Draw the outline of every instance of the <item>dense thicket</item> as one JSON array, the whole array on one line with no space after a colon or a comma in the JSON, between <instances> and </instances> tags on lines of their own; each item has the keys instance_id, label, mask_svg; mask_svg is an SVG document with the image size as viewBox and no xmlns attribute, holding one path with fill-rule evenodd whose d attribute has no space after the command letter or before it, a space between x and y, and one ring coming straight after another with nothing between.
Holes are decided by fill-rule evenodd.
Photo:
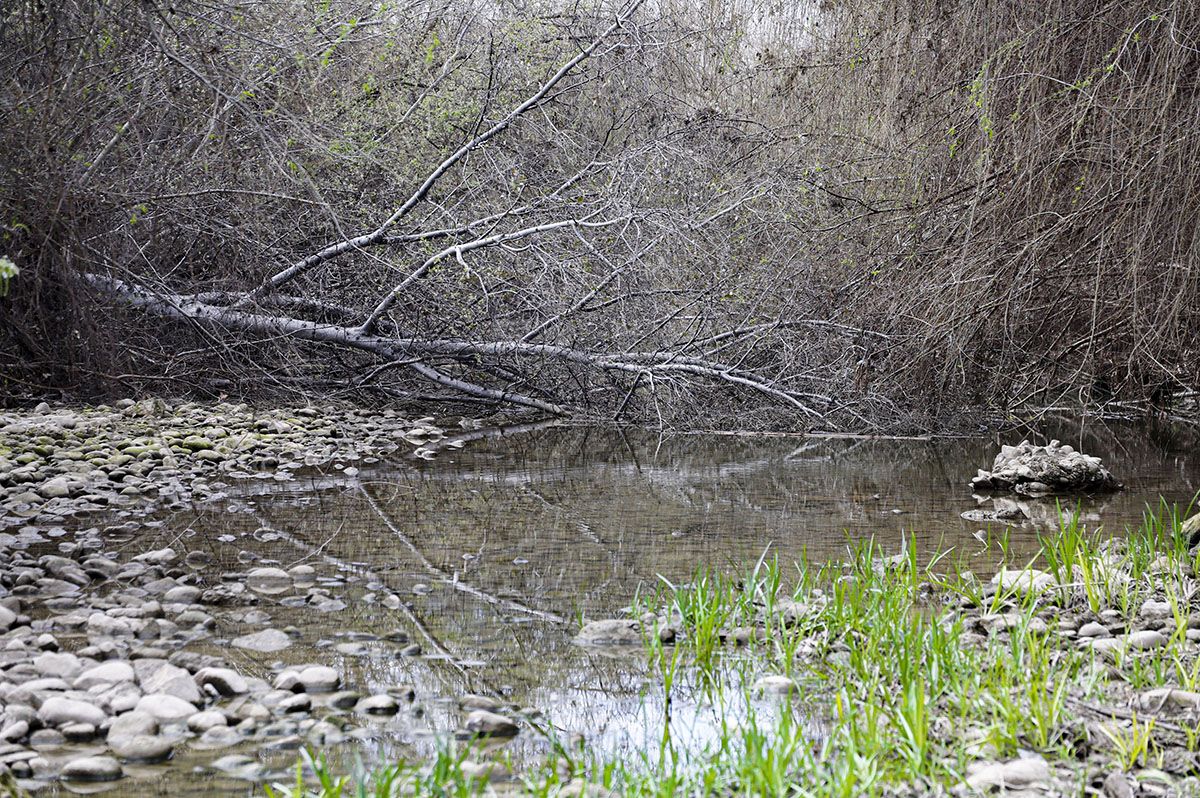
<instances>
[{"instance_id":1,"label":"dense thicket","mask_svg":"<svg viewBox=\"0 0 1200 798\"><path fill-rule=\"evenodd\" d=\"M9 401L56 390L78 398L128 392L472 400L674 425L924 427L1026 407L1165 398L1197 383L1200 10L1194 2L1145 3L851 0L806 6L760 0L629 4L463 0L351 1L68 0L8 4L0 21L0 253L21 268L0 301L0 364Z\"/></svg>"}]
</instances>

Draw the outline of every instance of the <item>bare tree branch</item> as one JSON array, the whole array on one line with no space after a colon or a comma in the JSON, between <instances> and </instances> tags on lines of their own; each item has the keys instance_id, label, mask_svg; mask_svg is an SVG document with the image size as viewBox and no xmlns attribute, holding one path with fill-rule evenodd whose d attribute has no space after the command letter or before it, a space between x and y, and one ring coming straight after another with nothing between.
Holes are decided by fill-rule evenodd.
<instances>
[{"instance_id":1,"label":"bare tree branch","mask_svg":"<svg viewBox=\"0 0 1200 798\"><path fill-rule=\"evenodd\" d=\"M500 120L461 146L435 167L407 200L392 212L383 223L370 232L330 245L276 273L248 295L247 301L252 301L286 283L305 271L347 252L377 244L384 239L388 230L404 217L423 200L439 179L470 153L498 135L533 108L537 107L556 85L596 51L601 44L627 22L645 0L631 0L617 16L615 21L589 44L565 63L530 96L511 110Z\"/></svg>"}]
</instances>

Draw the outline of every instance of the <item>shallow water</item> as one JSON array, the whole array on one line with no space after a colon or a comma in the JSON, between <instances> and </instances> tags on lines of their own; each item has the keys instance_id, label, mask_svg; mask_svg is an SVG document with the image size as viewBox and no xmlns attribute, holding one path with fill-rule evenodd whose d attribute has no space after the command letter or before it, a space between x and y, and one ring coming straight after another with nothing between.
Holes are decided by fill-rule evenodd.
<instances>
[{"instance_id":1,"label":"shallow water","mask_svg":"<svg viewBox=\"0 0 1200 798\"><path fill-rule=\"evenodd\" d=\"M133 554L162 545L210 551L218 560L212 572L269 564L312 563L347 608L327 613L275 604L286 596L264 598L274 626L298 626L301 642L278 655L254 655L225 647L228 638L258 629L219 612L214 637L199 647L223 654L242 672L263 675L279 662L326 662L344 671L348 684L366 691L413 684L418 698L411 709L374 727L375 733L340 756L423 757L462 721L453 699L465 693L483 693L542 711L548 728L584 734L594 749L632 754L657 748L664 708L641 657L612 658L570 643L580 620L611 616L661 579L685 582L700 566L745 571L765 552L787 564L804 552L816 560L841 555L849 541L872 537L890 554L909 537L928 555L951 547L981 573L995 566L999 545L979 540L980 525L959 515L979 505L966 484L977 468L988 466L1000 442L1016 443L1020 434L973 440L892 440L699 436L662 437L643 431L551 427L471 441L463 450L443 449L433 461L409 460L364 466L357 476L306 474L289 483L262 481L230 484L225 499L159 517L151 528L136 521L108 533L112 549ZM1127 485L1126 492L1081 505L1090 525L1117 531L1137 522L1148 499L1187 503L1200 487L1195 432L1182 428L1055 421L1040 425L1044 432L1097 456ZM161 776L153 781L125 779L110 794L262 794L248 783L193 771L224 752L182 752L173 764L145 770ZM671 729L676 740L701 745L719 720L710 709L686 700L674 703ZM331 647L359 633L379 635L399 627L424 648L422 657L399 656L395 645L367 641L368 656L345 656ZM506 748L517 764L542 756L545 740L525 732ZM1041 526L1032 522L1012 529L1009 542L1016 555L1033 552ZM1053 519L1053 502L1027 507L1033 518ZM404 601L399 609L387 609L378 601L391 591ZM270 758L281 767L295 760L293 751Z\"/></svg>"}]
</instances>

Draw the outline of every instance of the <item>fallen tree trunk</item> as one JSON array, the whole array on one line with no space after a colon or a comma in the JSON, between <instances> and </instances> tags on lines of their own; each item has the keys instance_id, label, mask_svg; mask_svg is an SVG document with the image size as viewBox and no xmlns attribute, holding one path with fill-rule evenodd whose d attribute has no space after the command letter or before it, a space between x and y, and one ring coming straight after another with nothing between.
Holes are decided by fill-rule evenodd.
<instances>
[{"instance_id":1,"label":"fallen tree trunk","mask_svg":"<svg viewBox=\"0 0 1200 798\"><path fill-rule=\"evenodd\" d=\"M352 348L393 360L404 360L404 365L425 379L474 397L535 409L557 415L570 415L575 409L561 403L547 401L516 392L487 387L446 374L422 361L433 356L456 358L509 356L559 361L602 371L632 373L639 378L688 375L716 380L757 391L784 402L816 420L825 421L825 417L801 399L814 398L827 405L832 402L828 397L794 392L778 387L766 377L721 363L691 357L680 351L611 353L593 352L556 345L517 341L467 341L440 339L393 338L365 332L361 328L321 323L284 316L263 314L203 302L195 296L161 293L139 288L117 279L91 273L84 278L96 288L126 304L165 318L201 322L227 329Z\"/></svg>"},{"instance_id":2,"label":"fallen tree trunk","mask_svg":"<svg viewBox=\"0 0 1200 798\"><path fill-rule=\"evenodd\" d=\"M345 346L394 359L405 355L401 342L373 335L366 335L344 326L330 325L280 316L269 316L208 304L184 295L157 294L136 288L118 279L89 274L84 277L89 283L129 305L166 318L207 322L224 328L268 335L282 335L301 340ZM448 376L417 360L405 364L426 379L472 396L492 400L499 404L510 403L564 416L570 412L561 406L517 393L489 388Z\"/></svg>"}]
</instances>

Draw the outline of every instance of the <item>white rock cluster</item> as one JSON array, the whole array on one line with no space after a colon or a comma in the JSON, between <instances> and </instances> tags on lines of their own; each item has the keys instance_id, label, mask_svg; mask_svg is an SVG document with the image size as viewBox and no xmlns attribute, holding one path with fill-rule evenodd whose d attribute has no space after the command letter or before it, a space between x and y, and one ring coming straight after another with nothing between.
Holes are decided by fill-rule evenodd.
<instances>
[{"instance_id":1,"label":"white rock cluster","mask_svg":"<svg viewBox=\"0 0 1200 798\"><path fill-rule=\"evenodd\" d=\"M1055 440L1044 446L1035 445L1026 440L1015 446L1003 446L994 461L991 471L980 470L970 483L973 489L1011 491L1024 495L1035 496L1057 493L1099 493L1120 490L1122 486L1102 464L1100 459L1077 451L1072 447Z\"/></svg>"}]
</instances>

